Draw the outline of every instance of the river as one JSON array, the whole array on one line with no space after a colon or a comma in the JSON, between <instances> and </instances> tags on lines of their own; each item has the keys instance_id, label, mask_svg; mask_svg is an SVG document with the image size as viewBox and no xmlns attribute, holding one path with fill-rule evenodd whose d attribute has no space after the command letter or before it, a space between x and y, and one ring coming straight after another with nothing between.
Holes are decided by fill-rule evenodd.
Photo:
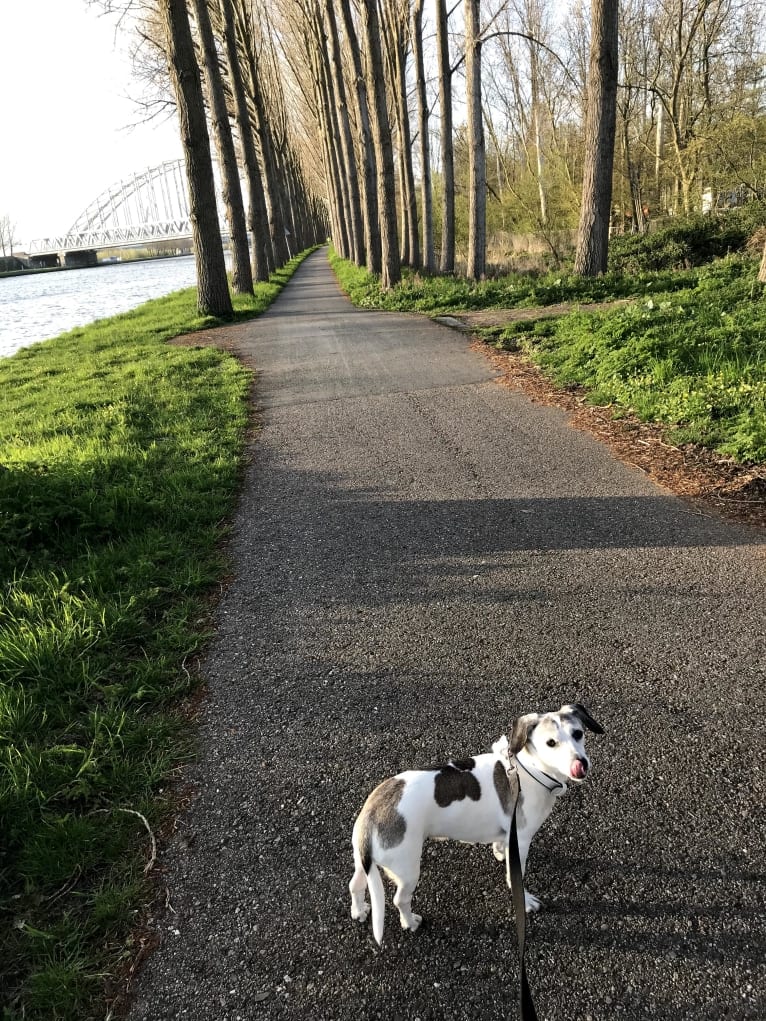
<instances>
[{"instance_id":1,"label":"river","mask_svg":"<svg viewBox=\"0 0 766 1021\"><path fill-rule=\"evenodd\" d=\"M89 268L25 274L0 278L0 357L11 355L21 348L99 319L132 309L146 301L196 284L195 262L193 255L136 262L111 263Z\"/></svg>"}]
</instances>

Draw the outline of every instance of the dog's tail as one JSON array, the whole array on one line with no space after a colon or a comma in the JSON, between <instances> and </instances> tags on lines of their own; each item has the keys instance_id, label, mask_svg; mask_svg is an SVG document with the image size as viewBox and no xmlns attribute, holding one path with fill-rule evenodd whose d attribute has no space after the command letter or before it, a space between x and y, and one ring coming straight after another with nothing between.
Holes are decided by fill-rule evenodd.
<instances>
[{"instance_id":1,"label":"dog's tail","mask_svg":"<svg viewBox=\"0 0 766 1021\"><path fill-rule=\"evenodd\" d=\"M373 933L376 942L380 945L383 939L385 907L385 891L378 867L373 860L372 845L373 828L368 818L362 814L355 828L354 836L360 863L367 877L367 884L370 897L372 925Z\"/></svg>"},{"instance_id":2,"label":"dog's tail","mask_svg":"<svg viewBox=\"0 0 766 1021\"><path fill-rule=\"evenodd\" d=\"M368 886L370 897L373 935L378 945L382 943L384 927L385 903L385 891L378 867L374 862L370 862L367 872Z\"/></svg>"}]
</instances>

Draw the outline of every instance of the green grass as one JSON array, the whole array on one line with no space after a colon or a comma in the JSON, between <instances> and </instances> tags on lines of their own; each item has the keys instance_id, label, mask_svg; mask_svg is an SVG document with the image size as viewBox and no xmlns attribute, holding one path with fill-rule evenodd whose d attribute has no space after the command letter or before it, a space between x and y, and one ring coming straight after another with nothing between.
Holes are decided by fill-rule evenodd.
<instances>
[{"instance_id":1,"label":"green grass","mask_svg":"<svg viewBox=\"0 0 766 1021\"><path fill-rule=\"evenodd\" d=\"M549 322L541 321L521 339L522 346L557 383L585 386L591 403L614 406L634 413L643 420L665 423L674 443L696 442L746 464L766 461L766 300L763 287L756 282L756 265L724 260L702 272L695 287L642 300L610 313L572 314ZM507 343L511 336L507 331L500 344Z\"/></svg>"},{"instance_id":2,"label":"green grass","mask_svg":"<svg viewBox=\"0 0 766 1021\"><path fill-rule=\"evenodd\" d=\"M486 340L508 350L524 349L558 384L584 386L594 404L613 405L618 412L630 411L642 419L666 424L675 443L699 443L744 463L766 461L766 297L756 279L757 263L742 257L727 258L690 270L621 275L614 273L595 279L515 274L478 284L450 277L423 278L409 274L400 285L385 294L367 272L332 255L332 264L340 283L355 303L363 306L433 314L480 309L543 306L565 301L590 302L633 296L636 300L613 311L580 312L513 323L504 328L479 330Z\"/></svg>"},{"instance_id":3,"label":"green grass","mask_svg":"<svg viewBox=\"0 0 766 1021\"><path fill-rule=\"evenodd\" d=\"M226 572L222 543L240 479L251 376L233 357L213 348L174 347L165 342L174 335L216 324L196 315L196 290L189 289L24 350L0 362L0 756L0 1004L3 1019L84 1019L104 1016L103 996L110 977L131 952L130 932L147 889L142 867L149 854L149 837L139 812L153 829L161 823L172 800L168 780L194 750L178 705L195 685L193 662L209 635L208 606L211 587ZM251 317L266 308L301 261L300 256L250 296L234 296L237 319Z\"/></svg>"},{"instance_id":4,"label":"green grass","mask_svg":"<svg viewBox=\"0 0 766 1021\"><path fill-rule=\"evenodd\" d=\"M628 275L612 273L595 278L586 278L561 272L540 274L514 273L478 282L452 276L426 276L404 269L402 282L388 291L382 291L378 278L331 252L330 262L341 286L357 306L395 311L414 311L433 316L460 311L546 306L565 302L578 303L598 302L674 290L695 285L701 270L678 271L670 270L641 272Z\"/></svg>"}]
</instances>

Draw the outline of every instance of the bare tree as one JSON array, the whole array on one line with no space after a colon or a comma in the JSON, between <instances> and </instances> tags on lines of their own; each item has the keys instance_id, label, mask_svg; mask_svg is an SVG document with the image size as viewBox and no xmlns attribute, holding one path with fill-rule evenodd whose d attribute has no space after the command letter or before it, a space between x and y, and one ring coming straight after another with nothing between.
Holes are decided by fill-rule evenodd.
<instances>
[{"instance_id":1,"label":"bare tree","mask_svg":"<svg viewBox=\"0 0 766 1021\"><path fill-rule=\"evenodd\" d=\"M197 273L197 305L201 314L231 319L233 314L217 212L212 161L199 68L196 59L187 8L185 0L159 0L165 35L165 45L169 71L175 94L188 181L190 212Z\"/></svg>"},{"instance_id":2,"label":"bare tree","mask_svg":"<svg viewBox=\"0 0 766 1021\"><path fill-rule=\"evenodd\" d=\"M581 210L574 269L576 273L586 276L595 276L605 272L607 267L616 120L616 102L618 71L618 0L591 0L591 37L585 137L585 158Z\"/></svg>"},{"instance_id":3,"label":"bare tree","mask_svg":"<svg viewBox=\"0 0 766 1021\"><path fill-rule=\"evenodd\" d=\"M486 267L486 204L487 200L486 155L482 102L480 0L465 0L465 14L468 148L468 236L467 275L469 279L478 280L484 276Z\"/></svg>"},{"instance_id":4,"label":"bare tree","mask_svg":"<svg viewBox=\"0 0 766 1021\"><path fill-rule=\"evenodd\" d=\"M325 14L330 46L329 60L337 107L337 120L340 133L340 141L348 186L348 197L350 221L350 231L353 247L354 261L360 266L366 261L365 244L356 154L352 136L338 27L334 7L333 0L325 0Z\"/></svg>"},{"instance_id":5,"label":"bare tree","mask_svg":"<svg viewBox=\"0 0 766 1021\"><path fill-rule=\"evenodd\" d=\"M370 272L379 274L381 270L381 236L378 210L377 187L377 167L371 127L366 78L364 73L358 36L351 12L350 0L339 0L348 50L351 58L352 90L355 101L355 109L361 161L364 169L362 178L363 192L362 212L364 225L367 267Z\"/></svg>"},{"instance_id":6,"label":"bare tree","mask_svg":"<svg viewBox=\"0 0 766 1021\"><path fill-rule=\"evenodd\" d=\"M409 0L395 3L390 2L383 5L384 39L389 68L391 91L394 103L398 141L398 155L400 184L401 234L400 238L402 261L417 269L420 265L417 202L412 155L412 147L407 84L407 61L410 38L409 25Z\"/></svg>"},{"instance_id":7,"label":"bare tree","mask_svg":"<svg viewBox=\"0 0 766 1021\"><path fill-rule=\"evenodd\" d=\"M222 179L222 195L230 231L232 258L232 285L236 293L252 293L253 281L247 233L247 227L235 149L225 96L216 41L211 21L208 0L192 0L203 56L203 64L212 125Z\"/></svg>"},{"instance_id":8,"label":"bare tree","mask_svg":"<svg viewBox=\"0 0 766 1021\"><path fill-rule=\"evenodd\" d=\"M378 202L381 236L381 284L384 289L389 289L401 280L396 217L396 200L393 150L387 104L384 67L381 43L381 30L377 7L377 0L362 0L362 21L367 54L367 91L372 100L370 109L372 133L374 142L378 175Z\"/></svg>"},{"instance_id":9,"label":"bare tree","mask_svg":"<svg viewBox=\"0 0 766 1021\"><path fill-rule=\"evenodd\" d=\"M436 8L440 120L440 151L442 178L442 224L440 266L442 273L450 273L454 272L455 250L455 196L453 130L452 89L452 71L449 48L447 0L436 0Z\"/></svg>"},{"instance_id":10,"label":"bare tree","mask_svg":"<svg viewBox=\"0 0 766 1021\"><path fill-rule=\"evenodd\" d=\"M13 256L14 246L18 244L18 240L15 235L16 229L15 223L13 223L9 214L4 214L0 219L0 254L3 258Z\"/></svg>"},{"instance_id":11,"label":"bare tree","mask_svg":"<svg viewBox=\"0 0 766 1021\"><path fill-rule=\"evenodd\" d=\"M255 146L239 54L234 11L231 0L219 0L219 7L226 60L226 72L233 103L233 107L249 195L247 219L253 238L252 266L255 281L268 281L270 271L275 265L269 230L261 168Z\"/></svg>"},{"instance_id":12,"label":"bare tree","mask_svg":"<svg viewBox=\"0 0 766 1021\"><path fill-rule=\"evenodd\" d=\"M415 73L418 108L418 117L421 163L422 248L422 258L423 268L429 273L433 273L435 266L433 224L433 206L430 158L429 113L426 85L423 39L423 8L424 0L414 0L412 12L412 42L415 61Z\"/></svg>"}]
</instances>

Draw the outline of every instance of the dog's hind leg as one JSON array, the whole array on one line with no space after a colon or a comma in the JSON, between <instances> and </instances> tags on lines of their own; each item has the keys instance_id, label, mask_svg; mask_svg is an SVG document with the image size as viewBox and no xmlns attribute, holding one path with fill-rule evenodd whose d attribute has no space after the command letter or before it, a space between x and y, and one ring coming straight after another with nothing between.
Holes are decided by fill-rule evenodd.
<instances>
[{"instance_id":1,"label":"dog's hind leg","mask_svg":"<svg viewBox=\"0 0 766 1021\"><path fill-rule=\"evenodd\" d=\"M411 907L411 899L419 878L419 869L411 874L393 876L396 883L396 890L393 900L400 914L400 920L402 928L414 931L418 928L422 920L421 916L412 912Z\"/></svg>"},{"instance_id":2,"label":"dog's hind leg","mask_svg":"<svg viewBox=\"0 0 766 1021\"><path fill-rule=\"evenodd\" d=\"M361 863L358 863L349 885L349 889L351 896L351 918L362 922L367 918L370 908L369 904L366 903L365 895L367 887L367 876Z\"/></svg>"}]
</instances>

